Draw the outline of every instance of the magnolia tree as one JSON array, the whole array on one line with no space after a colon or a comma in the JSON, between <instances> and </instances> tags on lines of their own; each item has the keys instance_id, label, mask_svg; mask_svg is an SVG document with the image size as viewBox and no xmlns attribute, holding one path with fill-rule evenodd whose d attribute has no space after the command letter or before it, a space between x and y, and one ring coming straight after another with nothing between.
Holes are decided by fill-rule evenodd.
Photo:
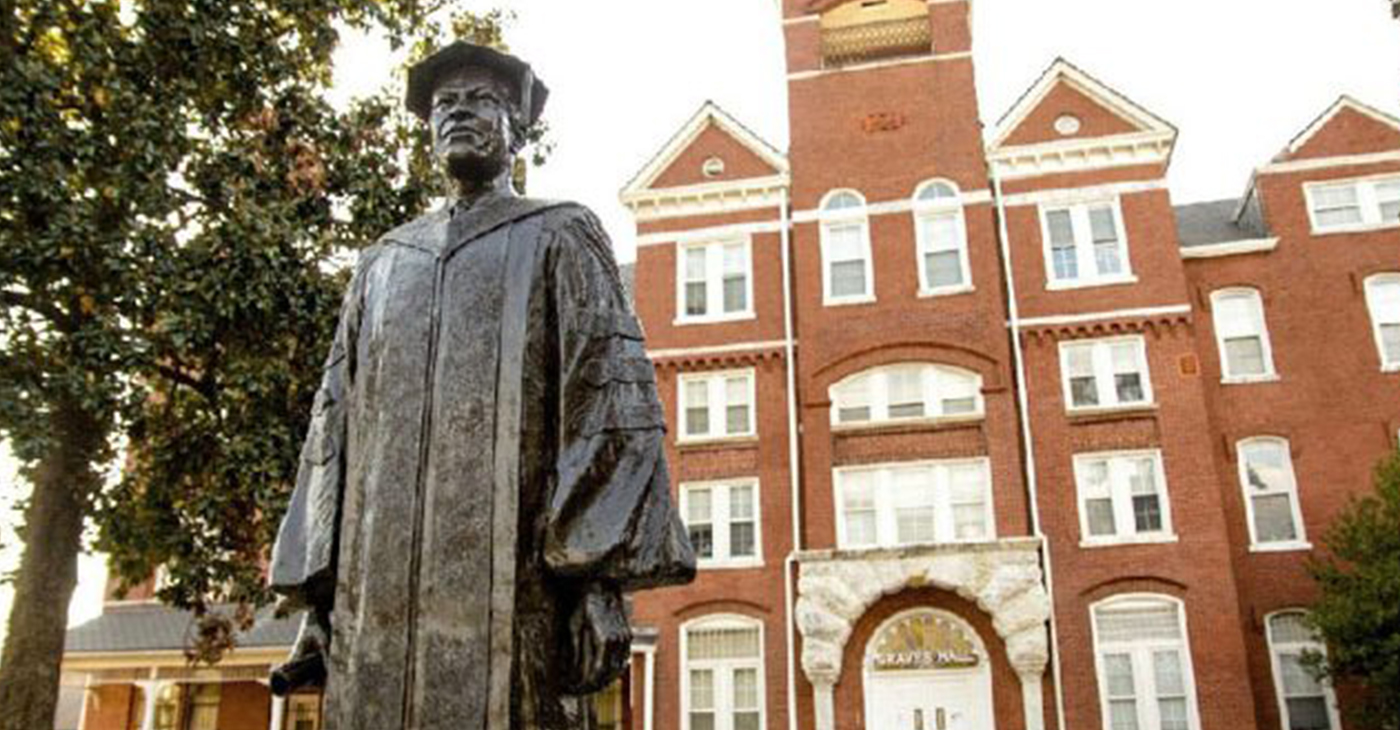
<instances>
[{"instance_id":1,"label":"magnolia tree","mask_svg":"<svg viewBox=\"0 0 1400 730\"><path fill-rule=\"evenodd\" d=\"M1375 473L1375 493L1353 501L1331 525L1323 540L1328 553L1309 566L1322 595L1312 608L1309 618L1328 647L1326 655L1313 657L1316 668L1336 685L1357 689L1354 724L1379 730L1400 730L1400 453L1379 464Z\"/></svg>"},{"instance_id":2,"label":"magnolia tree","mask_svg":"<svg viewBox=\"0 0 1400 730\"><path fill-rule=\"evenodd\" d=\"M393 88L340 109L327 102L334 53L342 30L382 33L412 61L454 35L500 46L503 15L494 12L446 18L430 0L18 0L0 5L0 438L10 444L32 489L20 523L24 547L0 670L0 730L52 727L68 604L76 583L76 561L88 525L116 575L129 587L163 567L159 598L205 618L198 649L211 659L253 607L268 601L259 569L290 493L299 449L345 280L345 254L422 210L438 188L424 131L403 113ZM216 603L242 606L231 621L207 610Z\"/></svg>"}]
</instances>

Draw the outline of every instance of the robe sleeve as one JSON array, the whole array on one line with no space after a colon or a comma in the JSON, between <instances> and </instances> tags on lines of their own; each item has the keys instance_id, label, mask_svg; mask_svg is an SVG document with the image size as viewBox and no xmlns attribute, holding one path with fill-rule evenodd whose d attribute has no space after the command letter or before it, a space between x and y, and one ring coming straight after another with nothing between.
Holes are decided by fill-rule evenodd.
<instances>
[{"instance_id":1,"label":"robe sleeve","mask_svg":"<svg viewBox=\"0 0 1400 730\"><path fill-rule=\"evenodd\" d=\"M672 499L664 450L665 420L657 393L654 367L646 357L641 328L630 307L605 233L595 217L583 208L567 208L565 223L554 229L550 274L556 318L560 373L556 482L546 518L545 561L552 573L563 578L604 581L625 591L689 582L695 574L695 556Z\"/></svg>"},{"instance_id":2,"label":"robe sleeve","mask_svg":"<svg viewBox=\"0 0 1400 730\"><path fill-rule=\"evenodd\" d=\"M269 585L272 590L287 597L289 606L313 607L328 611L334 588L334 569L336 542L346 466L347 410L355 366L354 358L364 287L364 273L374 255L374 249L368 249L361 254L341 308L339 321L331 349L324 366L321 383L314 399L311 422L301 451L294 492L274 545L269 573Z\"/></svg>"}]
</instances>

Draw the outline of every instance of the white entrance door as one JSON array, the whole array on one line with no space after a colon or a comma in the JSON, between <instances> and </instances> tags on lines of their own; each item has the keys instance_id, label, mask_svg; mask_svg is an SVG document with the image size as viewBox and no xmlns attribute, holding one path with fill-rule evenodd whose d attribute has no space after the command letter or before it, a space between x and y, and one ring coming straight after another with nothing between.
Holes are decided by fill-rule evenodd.
<instances>
[{"instance_id":1,"label":"white entrance door","mask_svg":"<svg viewBox=\"0 0 1400 730\"><path fill-rule=\"evenodd\" d=\"M988 682L979 670L933 670L916 672L871 672L866 674L866 730L993 730Z\"/></svg>"}]
</instances>

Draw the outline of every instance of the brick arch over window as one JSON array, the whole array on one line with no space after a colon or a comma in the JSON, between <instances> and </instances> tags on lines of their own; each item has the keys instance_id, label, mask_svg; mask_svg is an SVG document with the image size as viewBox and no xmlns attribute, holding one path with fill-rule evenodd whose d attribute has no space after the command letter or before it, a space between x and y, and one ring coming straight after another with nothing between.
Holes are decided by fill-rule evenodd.
<instances>
[{"instance_id":1,"label":"brick arch over window","mask_svg":"<svg viewBox=\"0 0 1400 730\"><path fill-rule=\"evenodd\" d=\"M671 614L683 622L699 620L709 615L722 613L729 614L743 615L754 620L763 620L771 614L771 609L766 606L746 600L729 598L718 600L705 600L686 604L674 610Z\"/></svg>"},{"instance_id":2,"label":"brick arch over window","mask_svg":"<svg viewBox=\"0 0 1400 730\"><path fill-rule=\"evenodd\" d=\"M919 341L889 343L853 352L819 366L813 373L812 392L824 399L828 388L847 377L878 366L903 362L924 362L955 367L974 372L983 378L983 393L1001 391L1007 387L1001 363L979 350L951 343Z\"/></svg>"},{"instance_id":3,"label":"brick arch over window","mask_svg":"<svg viewBox=\"0 0 1400 730\"><path fill-rule=\"evenodd\" d=\"M1189 587L1182 583L1168 578L1157 576L1127 575L1113 577L1094 584L1082 590L1079 594L1092 603L1106 600L1118 594L1131 593L1145 593L1162 594L1184 601Z\"/></svg>"}]
</instances>

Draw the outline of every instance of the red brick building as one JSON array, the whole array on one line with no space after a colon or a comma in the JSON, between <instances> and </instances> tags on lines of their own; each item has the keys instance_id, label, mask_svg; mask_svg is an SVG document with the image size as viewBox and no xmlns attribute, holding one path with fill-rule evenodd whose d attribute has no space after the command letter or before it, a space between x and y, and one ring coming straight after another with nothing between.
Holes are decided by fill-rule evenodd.
<instances>
[{"instance_id":1,"label":"red brick building","mask_svg":"<svg viewBox=\"0 0 1400 730\"><path fill-rule=\"evenodd\" d=\"M634 621L651 633L631 676L632 727L642 730L942 730L1338 728L1336 697L1299 670L1298 655L1316 644L1298 620L1313 596L1303 563L1347 496L1368 489L1371 466L1396 446L1400 399L1400 120L1344 97L1257 171L1241 199L1175 206L1165 181L1177 135L1172 125L1068 62L1059 59L985 135L974 85L969 3L964 0L784 0L791 149L777 150L708 102L623 189L639 233L634 293L674 435L670 456L678 501L703 560L697 582L638 598Z\"/></svg>"}]
</instances>

